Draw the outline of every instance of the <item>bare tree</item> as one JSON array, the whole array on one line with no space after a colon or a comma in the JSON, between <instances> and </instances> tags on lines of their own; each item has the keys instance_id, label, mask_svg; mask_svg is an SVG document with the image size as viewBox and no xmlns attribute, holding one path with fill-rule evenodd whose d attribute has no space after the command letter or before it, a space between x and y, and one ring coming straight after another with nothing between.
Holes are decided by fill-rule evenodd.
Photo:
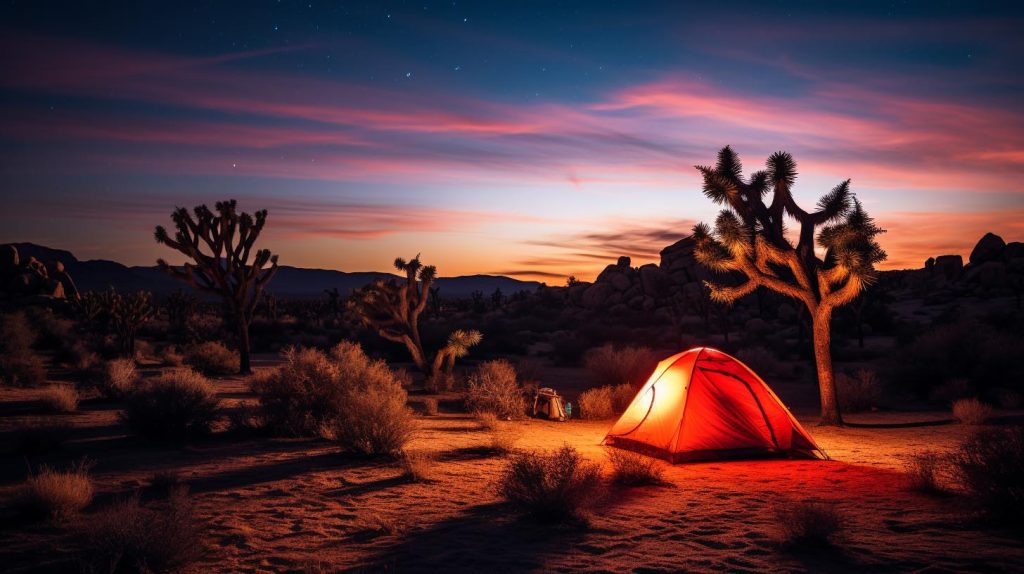
<instances>
[{"instance_id":1,"label":"bare tree","mask_svg":"<svg viewBox=\"0 0 1024 574\"><path fill-rule=\"evenodd\" d=\"M219 296L224 303L238 335L240 356L239 373L246 374L251 373L249 329L255 308L266 285L278 270L278 257L266 249L253 250L256 241L266 222L267 210L261 210L251 214L238 212L235 199L215 203L215 213L204 204L194 208L194 216L185 208L178 208L170 215L176 230L173 239L163 226L157 226L155 232L156 241L184 254L191 261L178 268L161 259L157 260L161 270L201 291Z\"/></svg>"},{"instance_id":2,"label":"bare tree","mask_svg":"<svg viewBox=\"0 0 1024 574\"><path fill-rule=\"evenodd\" d=\"M803 302L810 314L821 401L821 425L842 425L834 383L830 345L832 311L855 299L875 278L875 264L884 260L886 255L874 238L884 230L877 227L850 190L848 179L820 198L815 211L806 211L796 204L791 191L797 175L795 160L787 153L779 151L768 158L765 170L755 172L744 182L739 157L728 146L720 150L716 167L697 166L704 179L703 192L711 201L727 206L716 218L714 229L703 223L694 228L695 256L700 263L716 271L737 273L745 278L734 285L707 282L716 301L731 302L751 293L762 286ZM786 236L785 219L787 215L799 224L799 238L795 247ZM816 242L825 252L820 258L815 250ZM771 203L765 202L770 191Z\"/></svg>"}]
</instances>

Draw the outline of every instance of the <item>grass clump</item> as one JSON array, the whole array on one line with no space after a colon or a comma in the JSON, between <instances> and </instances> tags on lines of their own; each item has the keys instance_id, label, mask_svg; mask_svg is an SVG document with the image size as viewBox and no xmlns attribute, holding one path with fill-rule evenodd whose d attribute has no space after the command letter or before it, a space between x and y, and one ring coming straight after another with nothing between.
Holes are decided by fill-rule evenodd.
<instances>
[{"instance_id":1,"label":"grass clump","mask_svg":"<svg viewBox=\"0 0 1024 574\"><path fill-rule=\"evenodd\" d=\"M868 369L860 369L852 374L838 373L835 380L837 397L842 411L851 413L867 411L878 407L883 395L882 387L875 372Z\"/></svg>"},{"instance_id":2,"label":"grass clump","mask_svg":"<svg viewBox=\"0 0 1024 574\"><path fill-rule=\"evenodd\" d=\"M55 520L64 520L79 512L92 501L94 491L90 473L91 465L83 460L64 470L58 470L45 466L40 467L38 471L27 478L24 503L31 513L50 517Z\"/></svg>"},{"instance_id":3,"label":"grass clump","mask_svg":"<svg viewBox=\"0 0 1024 574\"><path fill-rule=\"evenodd\" d=\"M133 359L121 358L108 361L105 368L105 373L98 386L101 394L109 399L120 400L130 394L137 386L140 377Z\"/></svg>"},{"instance_id":4,"label":"grass clump","mask_svg":"<svg viewBox=\"0 0 1024 574\"><path fill-rule=\"evenodd\" d=\"M66 385L56 385L45 390L40 393L39 400L46 411L53 413L71 413L76 411L78 407L80 398L78 392L74 387Z\"/></svg>"},{"instance_id":5,"label":"grass clump","mask_svg":"<svg viewBox=\"0 0 1024 574\"><path fill-rule=\"evenodd\" d=\"M950 469L954 477L977 503L987 517L998 522L1013 523L1017 525L1024 523L1024 448L1024 426L1015 426L1006 428L985 429L968 438L950 457Z\"/></svg>"},{"instance_id":6,"label":"grass clump","mask_svg":"<svg viewBox=\"0 0 1024 574\"><path fill-rule=\"evenodd\" d=\"M523 395L523 391L518 382L516 370L510 362L502 360L484 362L468 377L466 402L471 412L488 412L505 419L522 417L526 411L526 405Z\"/></svg>"},{"instance_id":7,"label":"grass clump","mask_svg":"<svg viewBox=\"0 0 1024 574\"><path fill-rule=\"evenodd\" d=\"M638 486L659 485L666 484L663 478L664 466L656 459L636 453L616 448L607 448L606 453L612 465L611 483L623 486Z\"/></svg>"},{"instance_id":8,"label":"grass clump","mask_svg":"<svg viewBox=\"0 0 1024 574\"><path fill-rule=\"evenodd\" d=\"M579 417L588 420L602 420L612 418L623 412L628 406L636 394L635 388L629 382L615 386L606 386L588 389L578 397L577 402L579 409Z\"/></svg>"},{"instance_id":9,"label":"grass clump","mask_svg":"<svg viewBox=\"0 0 1024 574\"><path fill-rule=\"evenodd\" d=\"M209 433L220 414L219 401L212 383L202 375L190 369L182 368L166 372L141 384L136 391L128 396L121 417L122 421L137 434L148 438L160 440L181 441Z\"/></svg>"},{"instance_id":10,"label":"grass clump","mask_svg":"<svg viewBox=\"0 0 1024 574\"><path fill-rule=\"evenodd\" d=\"M994 410L992 406L985 403L976 398L967 398L954 401L952 405L952 412L955 419L966 425L982 425L990 418Z\"/></svg>"},{"instance_id":11,"label":"grass clump","mask_svg":"<svg viewBox=\"0 0 1024 574\"><path fill-rule=\"evenodd\" d=\"M584 367L593 382L597 386L614 386L627 384L635 388L645 381L653 371L659 360L658 354L648 347L634 347L630 346L615 348L611 343L587 351L584 357Z\"/></svg>"},{"instance_id":12,"label":"grass clump","mask_svg":"<svg viewBox=\"0 0 1024 574\"><path fill-rule=\"evenodd\" d=\"M509 462L499 481L499 493L516 508L531 517L543 522L564 522L584 519L589 506L601 489L600 467L596 464L588 462L571 446L565 445L561 449L549 453L533 451L516 454Z\"/></svg>"},{"instance_id":13,"label":"grass clump","mask_svg":"<svg viewBox=\"0 0 1024 574\"><path fill-rule=\"evenodd\" d=\"M402 476L411 482L429 482L434 459L429 453L422 451L414 451L404 450L399 460L402 471Z\"/></svg>"},{"instance_id":14,"label":"grass clump","mask_svg":"<svg viewBox=\"0 0 1024 574\"><path fill-rule=\"evenodd\" d=\"M148 507L141 506L138 495L115 502L95 515L85 526L84 535L89 553L85 560L87 566L96 571L121 572L162 572L179 571L200 558L205 551L204 544L205 526L197 518L186 487L175 488L166 500L155 503Z\"/></svg>"},{"instance_id":15,"label":"grass clump","mask_svg":"<svg viewBox=\"0 0 1024 574\"><path fill-rule=\"evenodd\" d=\"M239 360L236 354L219 341L208 341L191 345L184 348L184 363L204 374L210 376L229 375L237 372L239 367Z\"/></svg>"},{"instance_id":16,"label":"grass clump","mask_svg":"<svg viewBox=\"0 0 1024 574\"><path fill-rule=\"evenodd\" d=\"M913 455L906 464L906 471L908 482L908 488L913 491L934 494L943 492L940 483L940 476L947 460L937 452L926 452Z\"/></svg>"},{"instance_id":17,"label":"grass clump","mask_svg":"<svg viewBox=\"0 0 1024 574\"><path fill-rule=\"evenodd\" d=\"M780 544L785 548L792 550L811 550L831 547L837 543L843 535L845 518L833 504L803 501L794 503L777 509L776 515L780 530Z\"/></svg>"}]
</instances>

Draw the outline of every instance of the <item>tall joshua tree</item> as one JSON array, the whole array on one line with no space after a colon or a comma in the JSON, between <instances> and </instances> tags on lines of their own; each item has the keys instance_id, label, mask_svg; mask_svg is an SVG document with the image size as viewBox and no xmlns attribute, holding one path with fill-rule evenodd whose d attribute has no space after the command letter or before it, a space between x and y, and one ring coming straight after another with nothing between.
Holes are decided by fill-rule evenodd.
<instances>
[{"instance_id":1,"label":"tall joshua tree","mask_svg":"<svg viewBox=\"0 0 1024 574\"><path fill-rule=\"evenodd\" d=\"M396 269L405 273L404 282L381 279L354 293L348 303L350 309L367 325L375 329L382 338L405 345L411 356L416 367L431 379L450 376L456 358L467 354L469 348L479 343L482 337L478 331L456 331L451 334L447 343L431 359L424 348L419 331L419 318L430 300L431 286L436 276L436 268L432 266L423 266L418 255L410 261L397 257L394 263ZM431 383L437 385L439 381Z\"/></svg>"},{"instance_id":2,"label":"tall joshua tree","mask_svg":"<svg viewBox=\"0 0 1024 574\"><path fill-rule=\"evenodd\" d=\"M842 182L820 198L815 211L806 211L795 202L791 192L797 174L795 160L786 152L777 152L768 158L765 170L755 172L744 181L739 157L728 146L720 150L716 167L696 166L704 178L703 191L710 200L727 207L718 215L713 229L701 222L694 229L695 257L701 264L739 279L730 285L708 282L712 298L722 302L731 302L764 287L803 302L812 318L813 339L821 402L821 425L841 425L830 352L830 327L833 310L854 300L875 278L874 265L887 257L874 238L885 231L875 225L850 190L850 180ZM796 246L786 237L785 216L793 218L800 227ZM815 251L816 242L825 251L822 258Z\"/></svg>"},{"instance_id":3,"label":"tall joshua tree","mask_svg":"<svg viewBox=\"0 0 1024 574\"><path fill-rule=\"evenodd\" d=\"M163 271L200 291L217 295L223 300L237 331L240 354L240 374L251 373L249 329L256 305L264 288L278 270L278 257L266 249L253 250L254 245L266 222L267 210L261 210L251 214L238 212L235 199L216 203L214 212L205 205L195 207L192 214L185 208L178 208L170 215L176 229L173 239L162 225L155 228L156 241L182 253L191 260L178 268L159 258L158 265Z\"/></svg>"}]
</instances>

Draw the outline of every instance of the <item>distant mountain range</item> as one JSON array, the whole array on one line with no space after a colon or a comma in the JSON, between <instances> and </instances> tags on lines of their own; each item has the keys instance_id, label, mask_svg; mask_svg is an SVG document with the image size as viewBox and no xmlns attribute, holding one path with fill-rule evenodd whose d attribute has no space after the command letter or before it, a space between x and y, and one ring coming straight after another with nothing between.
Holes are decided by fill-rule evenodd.
<instances>
[{"instance_id":1,"label":"distant mountain range","mask_svg":"<svg viewBox=\"0 0 1024 574\"><path fill-rule=\"evenodd\" d=\"M13 243L23 260L32 256L45 263L61 260L80 291L103 290L112 286L120 291L146 290L159 294L166 294L187 286L163 273L155 266L127 266L108 260L79 260L71 252L28 243ZM349 272L281 266L266 290L278 296L295 297L323 297L325 289L337 288L343 294L362 287L379 278L398 277L397 275L380 272ZM507 295L523 290L534 291L542 284L535 281L523 281L504 276L479 275L438 278L435 283L442 297L453 298L467 297L476 290L488 295L499 289Z\"/></svg>"}]
</instances>

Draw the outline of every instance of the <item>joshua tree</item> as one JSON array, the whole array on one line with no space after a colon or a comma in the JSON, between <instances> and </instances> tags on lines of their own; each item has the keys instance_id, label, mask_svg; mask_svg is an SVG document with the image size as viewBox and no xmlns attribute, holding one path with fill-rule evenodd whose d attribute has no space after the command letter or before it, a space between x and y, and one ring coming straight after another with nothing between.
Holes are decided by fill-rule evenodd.
<instances>
[{"instance_id":1,"label":"joshua tree","mask_svg":"<svg viewBox=\"0 0 1024 574\"><path fill-rule=\"evenodd\" d=\"M156 241L178 251L191 260L180 267L174 267L161 258L157 263L163 271L201 291L214 294L222 298L228 315L235 324L239 341L240 361L239 371L243 374L251 373L249 329L255 307L264 288L278 270L278 258L267 249L253 250L254 245L266 222L267 210L261 210L251 214L236 211L236 200L216 202L214 213L205 205L194 207L194 217L186 208L178 208L171 214L176 230L173 239L162 226L157 226L155 232Z\"/></svg>"},{"instance_id":2,"label":"joshua tree","mask_svg":"<svg viewBox=\"0 0 1024 574\"><path fill-rule=\"evenodd\" d=\"M431 286L436 276L436 267L422 265L418 255L408 262L398 257L394 263L395 268L405 273L405 282L399 282L393 279L380 279L353 294L348 303L349 307L366 325L375 329L382 338L404 344L417 367L429 378L450 374L455 358L464 356L470 347L478 343L482 337L478 331L454 331L447 343L431 360L424 349L419 330L419 318L428 304Z\"/></svg>"},{"instance_id":3,"label":"joshua tree","mask_svg":"<svg viewBox=\"0 0 1024 574\"><path fill-rule=\"evenodd\" d=\"M694 228L695 256L700 263L716 271L744 277L734 285L708 283L713 299L723 302L731 302L764 287L803 302L811 316L815 356L821 399L821 425L842 425L834 383L830 347L832 311L854 300L875 278L874 265L887 257L874 238L884 230L877 227L850 190L848 179L820 198L816 211L806 211L796 204L790 191L797 176L795 160L786 152L778 152L768 157L766 170L755 172L744 182L739 157L728 146L720 150L716 167L697 166L704 179L703 192L711 201L727 206L718 216L713 230L702 222ZM786 238L784 220L787 215L799 223L799 238L796 247ZM824 251L823 259L815 253L815 240ZM765 201L770 191L771 203Z\"/></svg>"},{"instance_id":4,"label":"joshua tree","mask_svg":"<svg viewBox=\"0 0 1024 574\"><path fill-rule=\"evenodd\" d=\"M114 334L117 340L119 351L123 357L131 357L135 356L135 343L138 329L153 317L152 294L143 291L121 295L112 286L109 290L101 292L85 292L81 297L77 308L80 316L85 321L100 325L106 331Z\"/></svg>"}]
</instances>

